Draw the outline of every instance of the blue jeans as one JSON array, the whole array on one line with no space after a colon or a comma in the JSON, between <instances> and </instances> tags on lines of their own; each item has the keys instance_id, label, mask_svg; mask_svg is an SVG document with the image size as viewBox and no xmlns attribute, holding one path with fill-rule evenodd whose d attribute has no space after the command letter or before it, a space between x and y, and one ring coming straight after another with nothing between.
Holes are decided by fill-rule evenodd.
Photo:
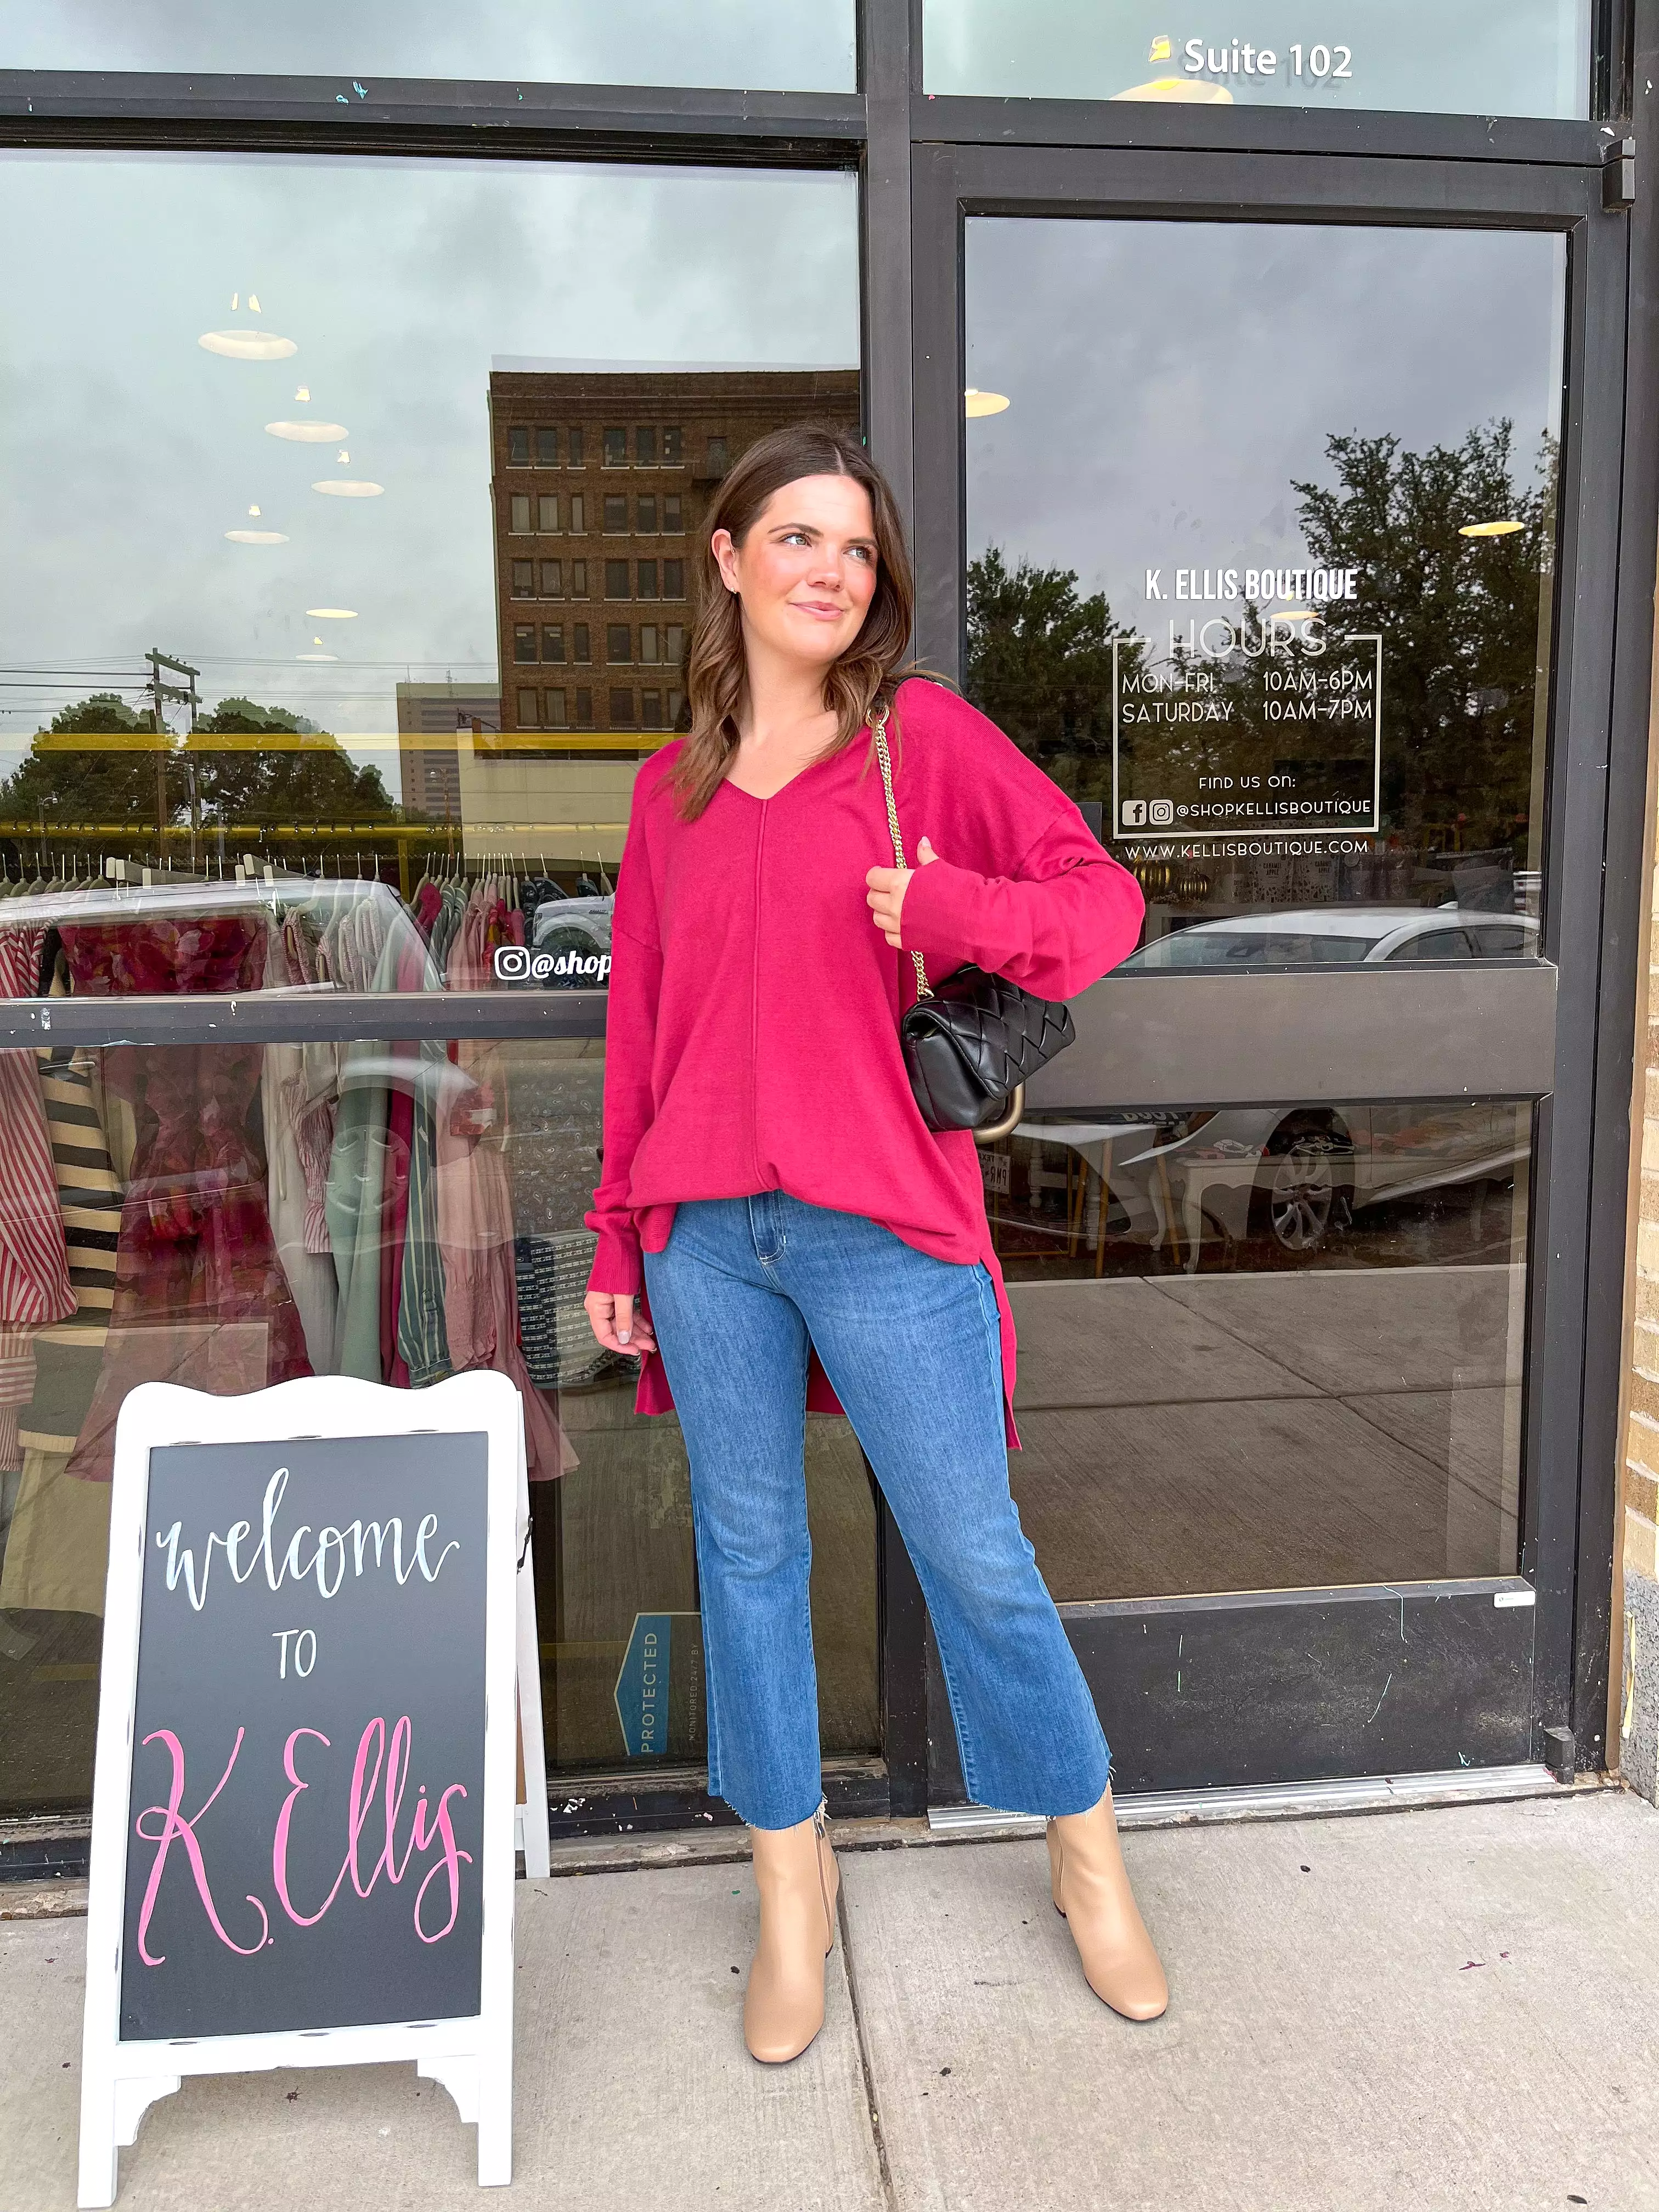
<instances>
[{"instance_id":1,"label":"blue jeans","mask_svg":"<svg viewBox=\"0 0 1659 2212\"><path fill-rule=\"evenodd\" d=\"M1109 1753L1091 1696L1018 1520L1008 1486L998 1310L987 1269L934 1260L866 1218L771 1194L681 1205L667 1249L645 1259L650 1313L688 1449L706 1661L709 1784L751 1826L779 1830L811 1817L821 1802L818 1714L809 1601L810 1547L805 1483L805 1420L809 1352L814 1346L879 1482L915 1565L931 1614L971 1799L1006 1810L1060 1815L1089 1809L1107 1788Z\"/></svg>"}]
</instances>

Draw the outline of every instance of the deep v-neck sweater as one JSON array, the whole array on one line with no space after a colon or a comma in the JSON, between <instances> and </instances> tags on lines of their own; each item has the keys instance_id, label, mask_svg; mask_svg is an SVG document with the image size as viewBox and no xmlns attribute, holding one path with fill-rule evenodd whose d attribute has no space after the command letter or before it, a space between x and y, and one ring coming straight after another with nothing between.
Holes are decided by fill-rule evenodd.
<instances>
[{"instance_id":1,"label":"deep v-neck sweater","mask_svg":"<svg viewBox=\"0 0 1659 2212\"><path fill-rule=\"evenodd\" d=\"M1105 853L1073 803L988 719L942 686L912 678L899 688L892 717L894 787L907 859L913 866L924 835L939 857L910 876L902 909L902 951L890 948L866 905L866 871L893 863L883 787L867 733L801 771L764 801L726 781L696 821L683 817L672 780L680 743L669 744L639 771L617 888L607 1025L602 1176L587 1222L599 1237L590 1289L640 1295L643 1252L666 1247L678 1203L782 1191L807 1203L870 1217L911 1247L951 1263L983 1263L994 1283L1001 1323L1005 1399L1012 1401L1016 1336L987 1220L982 1177L971 1132L932 1133L917 1109L902 1059L897 1024L916 994L911 949L922 953L931 983L967 961L1050 998L1073 998L1121 961L1136 944L1144 904L1136 880ZM659 1357L642 1359L637 1409L653 1414L673 1407ZM839 1411L815 1360L808 1403Z\"/></svg>"}]
</instances>

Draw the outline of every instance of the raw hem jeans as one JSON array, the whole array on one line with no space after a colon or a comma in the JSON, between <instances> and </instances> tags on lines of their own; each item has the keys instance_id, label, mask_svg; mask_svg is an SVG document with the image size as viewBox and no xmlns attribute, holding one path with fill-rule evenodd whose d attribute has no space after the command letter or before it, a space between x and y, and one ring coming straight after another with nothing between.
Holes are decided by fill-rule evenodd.
<instances>
[{"instance_id":1,"label":"raw hem jeans","mask_svg":"<svg viewBox=\"0 0 1659 2212\"><path fill-rule=\"evenodd\" d=\"M971 1799L1009 1811L1061 1815L1089 1809L1107 1789L1109 1754L1091 1698L1018 1518L1008 1486L998 1311L988 1272L922 1255L872 1221L775 1194L682 1204L666 1249L645 1258L651 1316L688 1447L705 1646L710 1788L753 1827L782 1829L813 1815L821 1800L818 1714L809 1601L810 1548L805 1484L805 1412L809 1352L814 1346L882 1487L917 1570L932 1618Z\"/></svg>"}]
</instances>

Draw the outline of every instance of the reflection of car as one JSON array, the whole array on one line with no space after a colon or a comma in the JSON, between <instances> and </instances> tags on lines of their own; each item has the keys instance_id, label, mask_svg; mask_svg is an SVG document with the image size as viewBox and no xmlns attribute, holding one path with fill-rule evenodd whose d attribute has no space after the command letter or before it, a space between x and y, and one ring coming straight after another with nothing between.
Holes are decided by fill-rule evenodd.
<instances>
[{"instance_id":1,"label":"reflection of car","mask_svg":"<svg viewBox=\"0 0 1659 2212\"><path fill-rule=\"evenodd\" d=\"M1223 969L1249 966L1293 966L1529 957L1537 953L1540 925L1531 917L1449 906L1431 909L1334 906L1293 911L1242 915L1188 927L1145 945L1123 963L1124 970Z\"/></svg>"},{"instance_id":2,"label":"reflection of car","mask_svg":"<svg viewBox=\"0 0 1659 2212\"><path fill-rule=\"evenodd\" d=\"M611 948L614 896L595 895L544 900L535 910L530 937L532 953L550 956L550 965L539 962L532 980L538 988L603 988L608 981Z\"/></svg>"},{"instance_id":3,"label":"reflection of car","mask_svg":"<svg viewBox=\"0 0 1659 2212\"><path fill-rule=\"evenodd\" d=\"M1334 1229L1364 1208L1451 1187L1507 1182L1528 1156L1530 1110L1502 1101L1202 1110L1147 1123L1141 1135L1116 1137L1109 1169L1112 1195L1127 1212L1129 1233L1153 1243L1176 1242L1191 1261L1203 1239L1219 1231L1234 1242L1264 1236L1287 1255L1318 1251Z\"/></svg>"},{"instance_id":4,"label":"reflection of car","mask_svg":"<svg viewBox=\"0 0 1659 2212\"><path fill-rule=\"evenodd\" d=\"M611 943L611 917L615 897L595 896L544 900L535 909L532 941L536 950L547 949L567 943L585 950L610 951Z\"/></svg>"},{"instance_id":5,"label":"reflection of car","mask_svg":"<svg viewBox=\"0 0 1659 2212\"><path fill-rule=\"evenodd\" d=\"M1233 1240L1267 1236L1286 1255L1314 1253L1344 1219L1366 1207L1450 1186L1507 1180L1527 1153L1531 1127L1527 1109L1499 1103L1231 1109L1170 1116L1146 1125L1144 1141L1121 1133L1113 1143L1111 1191L1129 1213L1130 1232L1156 1242L1177 1241L1189 1257L1218 1229ZM1430 910L1333 907L1237 916L1192 926L1145 947L1124 963L1127 969L1174 970L1535 957L1540 927L1533 918L1449 906Z\"/></svg>"}]
</instances>

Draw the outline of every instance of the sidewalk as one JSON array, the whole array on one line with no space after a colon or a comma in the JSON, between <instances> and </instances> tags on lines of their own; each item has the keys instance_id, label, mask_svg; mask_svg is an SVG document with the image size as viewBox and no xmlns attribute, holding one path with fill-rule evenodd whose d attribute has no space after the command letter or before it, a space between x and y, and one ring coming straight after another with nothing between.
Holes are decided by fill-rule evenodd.
<instances>
[{"instance_id":1,"label":"sidewalk","mask_svg":"<svg viewBox=\"0 0 1659 2212\"><path fill-rule=\"evenodd\" d=\"M544 2212L1358 2212L1419 2206L1529 2212L1579 2203L1615 2212L1659 2209L1659 1811L1609 1790L1508 1804L1131 1833L1125 1851L1173 1984L1170 2013L1144 2027L1121 2022L1089 1995L1046 1892L1041 1842L936 1845L843 1854L844 1911L823 2035L793 2067L763 2071L741 2049L740 1996L754 1927L746 1868L719 1863L576 1876L520 1887L516 2181L510 2194L479 2196L472 2139L442 2092L402 2069L199 2081L152 2111L123 2163L119 2205L133 2212L532 2206ZM84 1920L0 1923L0 2197L6 2212L68 2212L73 2203Z\"/></svg>"}]
</instances>

